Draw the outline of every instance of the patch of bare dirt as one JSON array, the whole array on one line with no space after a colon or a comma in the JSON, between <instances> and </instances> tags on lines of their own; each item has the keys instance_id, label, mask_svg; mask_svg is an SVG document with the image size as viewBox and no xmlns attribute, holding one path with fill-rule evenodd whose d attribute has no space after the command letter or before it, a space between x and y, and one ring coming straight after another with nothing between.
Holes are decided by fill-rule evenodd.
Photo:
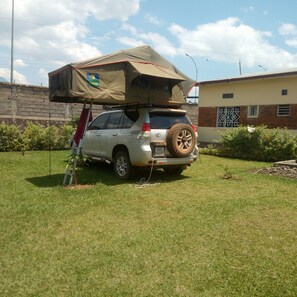
<instances>
[{"instance_id":1,"label":"patch of bare dirt","mask_svg":"<svg viewBox=\"0 0 297 297\"><path fill-rule=\"evenodd\" d=\"M67 186L66 189L73 190L78 190L90 188L94 185L87 184L81 185L83 184L77 184L75 185Z\"/></svg>"}]
</instances>

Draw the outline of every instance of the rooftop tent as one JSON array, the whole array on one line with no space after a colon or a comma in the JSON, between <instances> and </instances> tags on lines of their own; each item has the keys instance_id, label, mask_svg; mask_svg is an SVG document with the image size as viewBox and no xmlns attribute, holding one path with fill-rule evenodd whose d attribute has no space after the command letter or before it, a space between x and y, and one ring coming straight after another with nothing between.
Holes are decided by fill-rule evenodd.
<instances>
[{"instance_id":1,"label":"rooftop tent","mask_svg":"<svg viewBox=\"0 0 297 297\"><path fill-rule=\"evenodd\" d=\"M93 104L115 104L138 103L161 104L183 104L187 95L195 81L191 79L178 70L175 66L165 59L149 46L142 46L126 50L119 51L114 53L80 62L69 64L61 68L49 73L49 92L50 101L57 102L83 102L93 100Z\"/></svg>"}]
</instances>

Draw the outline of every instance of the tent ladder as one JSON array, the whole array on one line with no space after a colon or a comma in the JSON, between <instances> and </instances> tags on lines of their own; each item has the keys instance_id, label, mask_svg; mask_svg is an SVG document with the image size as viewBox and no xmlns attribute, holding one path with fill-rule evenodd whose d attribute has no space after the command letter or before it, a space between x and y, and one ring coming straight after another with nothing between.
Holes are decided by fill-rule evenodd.
<instances>
[{"instance_id":1,"label":"tent ladder","mask_svg":"<svg viewBox=\"0 0 297 297\"><path fill-rule=\"evenodd\" d=\"M73 183L77 184L77 171L76 173L77 166L82 159L82 153L81 151L85 134L89 123L92 119L92 101L91 101L88 108L86 108L86 102L84 103L77 129L74 135L70 152L70 156L69 156L63 181L63 185L72 185Z\"/></svg>"}]
</instances>

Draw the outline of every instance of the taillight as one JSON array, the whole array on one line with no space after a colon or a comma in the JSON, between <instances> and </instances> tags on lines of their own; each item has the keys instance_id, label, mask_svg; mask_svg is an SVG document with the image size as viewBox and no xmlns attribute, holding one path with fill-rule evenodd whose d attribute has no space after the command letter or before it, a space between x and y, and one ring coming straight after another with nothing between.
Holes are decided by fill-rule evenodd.
<instances>
[{"instance_id":1,"label":"taillight","mask_svg":"<svg viewBox=\"0 0 297 297\"><path fill-rule=\"evenodd\" d=\"M195 125L191 125L195 133L197 132L197 126Z\"/></svg>"},{"instance_id":2,"label":"taillight","mask_svg":"<svg viewBox=\"0 0 297 297\"><path fill-rule=\"evenodd\" d=\"M142 126L142 132L150 132L151 130L150 124L148 123L143 123Z\"/></svg>"}]
</instances>

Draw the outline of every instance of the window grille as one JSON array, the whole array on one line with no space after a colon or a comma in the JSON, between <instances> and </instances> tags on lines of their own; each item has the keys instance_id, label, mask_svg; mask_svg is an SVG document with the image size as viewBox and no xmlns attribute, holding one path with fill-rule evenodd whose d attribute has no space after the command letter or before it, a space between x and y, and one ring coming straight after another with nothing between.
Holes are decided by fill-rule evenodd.
<instances>
[{"instance_id":1,"label":"window grille","mask_svg":"<svg viewBox=\"0 0 297 297\"><path fill-rule=\"evenodd\" d=\"M240 114L240 107L219 107L217 110L217 127L237 127L239 126Z\"/></svg>"},{"instance_id":2,"label":"window grille","mask_svg":"<svg viewBox=\"0 0 297 297\"><path fill-rule=\"evenodd\" d=\"M278 105L277 110L277 116L289 116L290 114L290 105Z\"/></svg>"},{"instance_id":3,"label":"window grille","mask_svg":"<svg viewBox=\"0 0 297 297\"><path fill-rule=\"evenodd\" d=\"M224 93L222 96L223 99L230 99L234 98L234 94L232 93Z\"/></svg>"},{"instance_id":4,"label":"window grille","mask_svg":"<svg viewBox=\"0 0 297 297\"><path fill-rule=\"evenodd\" d=\"M283 96L288 95L288 90L286 89L282 89L281 94Z\"/></svg>"}]
</instances>

